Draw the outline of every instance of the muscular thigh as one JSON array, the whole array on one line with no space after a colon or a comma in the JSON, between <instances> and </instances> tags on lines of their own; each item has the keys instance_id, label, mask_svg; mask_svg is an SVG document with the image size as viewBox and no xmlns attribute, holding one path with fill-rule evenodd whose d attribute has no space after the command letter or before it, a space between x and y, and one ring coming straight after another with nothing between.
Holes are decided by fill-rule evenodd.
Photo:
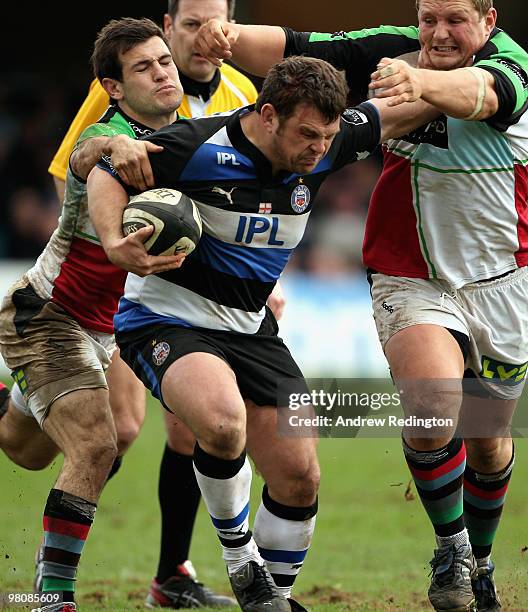
<instances>
[{"instance_id":1,"label":"muscular thigh","mask_svg":"<svg viewBox=\"0 0 528 612\"><path fill-rule=\"evenodd\" d=\"M0 446L14 462L28 469L36 470L45 468L58 453L59 449L45 432L41 428L33 416L28 416L19 410L11 400L8 409L0 421Z\"/></svg>"},{"instance_id":2,"label":"muscular thigh","mask_svg":"<svg viewBox=\"0 0 528 612\"><path fill-rule=\"evenodd\" d=\"M209 431L223 421L227 423L245 416L244 405L238 389L236 378L221 349L206 334L190 329L178 327L145 326L133 333L119 334L118 339L122 357L135 373L168 410L193 431L196 436Z\"/></svg>"},{"instance_id":3,"label":"muscular thigh","mask_svg":"<svg viewBox=\"0 0 528 612\"><path fill-rule=\"evenodd\" d=\"M22 279L5 299L0 314L0 342L4 359L35 417L42 424L51 404L58 398L79 388L106 388L104 370L109 363L109 352L113 344L112 336L103 334L98 337L89 334L67 313L54 303L39 297L27 280Z\"/></svg>"},{"instance_id":4,"label":"muscular thigh","mask_svg":"<svg viewBox=\"0 0 528 612\"><path fill-rule=\"evenodd\" d=\"M113 447L116 443L116 435L114 423L110 408L107 389L80 389L61 396L54 401L43 423L43 429L65 454L72 453L82 456L83 450L92 448L94 446L102 447L106 446Z\"/></svg>"}]
</instances>

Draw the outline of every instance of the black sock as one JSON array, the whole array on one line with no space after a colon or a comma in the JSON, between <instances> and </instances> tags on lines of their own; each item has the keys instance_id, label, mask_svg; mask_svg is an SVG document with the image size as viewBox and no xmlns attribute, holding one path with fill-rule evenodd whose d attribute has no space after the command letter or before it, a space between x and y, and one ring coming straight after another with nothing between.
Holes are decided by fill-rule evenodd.
<instances>
[{"instance_id":1,"label":"black sock","mask_svg":"<svg viewBox=\"0 0 528 612\"><path fill-rule=\"evenodd\" d=\"M188 558L193 527L201 495L194 472L192 456L182 455L172 450L166 445L160 468L158 493L162 518L160 555L158 569L156 578L159 583L163 583L170 577L175 575L177 566L185 562Z\"/></svg>"}]
</instances>

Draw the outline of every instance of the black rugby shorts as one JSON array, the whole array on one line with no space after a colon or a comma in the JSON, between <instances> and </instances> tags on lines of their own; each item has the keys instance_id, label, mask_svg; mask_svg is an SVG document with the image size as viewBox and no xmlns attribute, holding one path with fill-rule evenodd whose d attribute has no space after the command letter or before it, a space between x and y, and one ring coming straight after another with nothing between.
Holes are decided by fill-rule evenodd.
<instances>
[{"instance_id":1,"label":"black rugby shorts","mask_svg":"<svg viewBox=\"0 0 528 612\"><path fill-rule=\"evenodd\" d=\"M278 385L291 380L296 389L307 390L303 374L282 339L278 337L278 325L271 311L266 306L266 315L260 328L256 334L246 334L234 332L166 325L150 325L128 332L115 334L121 357L132 369L136 375L168 411L161 394L161 382L169 366L182 356L196 352L210 353L224 360L234 371L242 398L250 400L260 406L277 406Z\"/></svg>"}]
</instances>

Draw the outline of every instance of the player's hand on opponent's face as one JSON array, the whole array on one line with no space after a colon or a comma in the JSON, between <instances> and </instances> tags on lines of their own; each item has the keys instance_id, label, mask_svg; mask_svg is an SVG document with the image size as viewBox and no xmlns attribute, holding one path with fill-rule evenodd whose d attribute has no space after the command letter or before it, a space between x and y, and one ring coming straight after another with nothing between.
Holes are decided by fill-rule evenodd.
<instances>
[{"instance_id":1,"label":"player's hand on opponent's face","mask_svg":"<svg viewBox=\"0 0 528 612\"><path fill-rule=\"evenodd\" d=\"M108 154L111 158L113 166L123 181L128 185L132 186L140 191L144 191L154 186L154 178L150 162L148 157L148 153L157 153L163 151L163 147L154 144L148 141L135 140L125 135L119 135L112 138L107 146Z\"/></svg>"},{"instance_id":2,"label":"player's hand on opponent's face","mask_svg":"<svg viewBox=\"0 0 528 612\"><path fill-rule=\"evenodd\" d=\"M109 260L117 266L142 277L152 274L164 272L178 268L183 264L186 255L181 253L171 256L158 255L160 256L149 255L145 248L144 243L154 230L154 226L149 226L140 229L106 247L106 252Z\"/></svg>"},{"instance_id":3,"label":"player's hand on opponent's face","mask_svg":"<svg viewBox=\"0 0 528 612\"><path fill-rule=\"evenodd\" d=\"M422 87L420 70L412 67L406 62L402 60L383 58L379 63L376 70L371 76L370 90L376 90L374 95L378 98L393 98L387 101L388 106L396 106L405 102L414 102L422 96Z\"/></svg>"},{"instance_id":4,"label":"player's hand on opponent's face","mask_svg":"<svg viewBox=\"0 0 528 612\"><path fill-rule=\"evenodd\" d=\"M286 299L281 286L279 282L277 282L272 292L268 298L267 303L268 306L271 310L276 320L279 321L283 314L286 303Z\"/></svg>"},{"instance_id":5,"label":"player's hand on opponent's face","mask_svg":"<svg viewBox=\"0 0 528 612\"><path fill-rule=\"evenodd\" d=\"M196 36L194 44L196 51L216 66L220 67L224 59L232 58L231 45L237 42L239 33L235 25L230 22L216 19L212 19L201 26Z\"/></svg>"}]
</instances>

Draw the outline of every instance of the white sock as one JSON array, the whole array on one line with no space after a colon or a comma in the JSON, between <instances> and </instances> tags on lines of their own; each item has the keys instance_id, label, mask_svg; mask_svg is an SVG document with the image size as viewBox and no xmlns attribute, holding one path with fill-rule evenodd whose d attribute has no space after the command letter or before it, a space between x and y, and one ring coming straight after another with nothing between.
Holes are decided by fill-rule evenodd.
<instances>
[{"instance_id":1,"label":"white sock","mask_svg":"<svg viewBox=\"0 0 528 612\"><path fill-rule=\"evenodd\" d=\"M449 536L444 537L436 535L436 541L439 548L453 545L457 546L464 545L470 545L469 536L466 527L464 530L456 534Z\"/></svg>"},{"instance_id":2,"label":"white sock","mask_svg":"<svg viewBox=\"0 0 528 612\"><path fill-rule=\"evenodd\" d=\"M267 567L273 578L280 593L286 598L290 597L293 584L302 567L306 555L309 549L315 525L316 517L314 516L305 520L289 520L275 515L261 502L255 518L254 529L254 537L261 555L265 562Z\"/></svg>"},{"instance_id":3,"label":"white sock","mask_svg":"<svg viewBox=\"0 0 528 612\"><path fill-rule=\"evenodd\" d=\"M233 574L252 559L263 565L263 561L260 556L249 527L249 503L252 472L247 456L239 470L234 476L227 478L215 478L202 474L194 463L195 473L204 501L220 540L223 552L223 557L226 562L229 574ZM221 462L226 460L217 460Z\"/></svg>"}]
</instances>

